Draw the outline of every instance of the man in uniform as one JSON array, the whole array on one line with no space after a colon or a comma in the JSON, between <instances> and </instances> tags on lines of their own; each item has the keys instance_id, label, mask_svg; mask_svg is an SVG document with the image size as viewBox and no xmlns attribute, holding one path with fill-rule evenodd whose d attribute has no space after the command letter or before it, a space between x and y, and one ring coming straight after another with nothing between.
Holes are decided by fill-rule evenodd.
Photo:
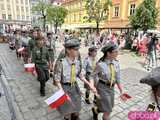
<instances>
[{"instance_id":1,"label":"man in uniform","mask_svg":"<svg viewBox=\"0 0 160 120\"><path fill-rule=\"evenodd\" d=\"M17 58L20 58L21 56L22 55L18 53L18 49L21 47L22 47L21 33L21 31L20 30L16 30L15 33L14 39L16 52Z\"/></svg>"},{"instance_id":2,"label":"man in uniform","mask_svg":"<svg viewBox=\"0 0 160 120\"><path fill-rule=\"evenodd\" d=\"M40 92L41 96L45 96L45 84L49 79L49 68L51 63L48 50L45 46L44 43L44 38L42 37L38 38L36 38L36 45L33 50L32 56L32 60L34 64L35 63L36 70L38 77L38 79L40 83Z\"/></svg>"},{"instance_id":3,"label":"man in uniform","mask_svg":"<svg viewBox=\"0 0 160 120\"><path fill-rule=\"evenodd\" d=\"M32 54L32 52L36 44L36 40L35 40L37 36L37 31L35 30L33 30L31 34L32 34L31 38L28 43L28 61L31 62Z\"/></svg>"},{"instance_id":4,"label":"man in uniform","mask_svg":"<svg viewBox=\"0 0 160 120\"><path fill-rule=\"evenodd\" d=\"M53 35L50 31L50 33L47 33L47 40L45 42L46 46L48 49L51 60L51 67L50 74L52 75L53 70L52 69L54 64L55 56L55 49L56 51L55 44L55 38L54 40Z\"/></svg>"}]
</instances>

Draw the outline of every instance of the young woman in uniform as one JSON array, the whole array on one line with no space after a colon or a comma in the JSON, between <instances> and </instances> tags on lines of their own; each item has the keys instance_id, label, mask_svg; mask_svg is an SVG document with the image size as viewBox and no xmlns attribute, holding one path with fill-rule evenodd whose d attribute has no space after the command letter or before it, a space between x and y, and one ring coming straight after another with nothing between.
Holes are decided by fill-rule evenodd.
<instances>
[{"instance_id":1,"label":"young woman in uniform","mask_svg":"<svg viewBox=\"0 0 160 120\"><path fill-rule=\"evenodd\" d=\"M94 120L98 120L98 113L101 112L103 113L103 120L109 120L109 116L112 111L112 109L114 105L114 87L116 83L120 91L121 96L122 94L122 88L120 82L120 70L119 63L116 59L118 55L118 46L111 42L110 41L107 45L102 48L103 56L99 61L96 66L95 71L94 70L92 77L94 77L89 79L91 79L98 78L98 82L96 86L97 90L97 92L99 96L97 99L96 103L96 107L94 107L92 108L93 116Z\"/></svg>"}]
</instances>

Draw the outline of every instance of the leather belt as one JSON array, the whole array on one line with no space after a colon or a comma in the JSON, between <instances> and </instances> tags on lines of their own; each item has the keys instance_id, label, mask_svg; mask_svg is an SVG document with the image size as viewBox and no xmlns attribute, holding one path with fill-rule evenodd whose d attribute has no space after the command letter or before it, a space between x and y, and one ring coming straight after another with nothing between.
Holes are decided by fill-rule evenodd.
<instances>
[{"instance_id":1,"label":"leather belt","mask_svg":"<svg viewBox=\"0 0 160 120\"><path fill-rule=\"evenodd\" d=\"M74 82L76 83L65 82L67 83L62 83L63 85L72 86L76 85L78 83Z\"/></svg>"},{"instance_id":2,"label":"leather belt","mask_svg":"<svg viewBox=\"0 0 160 120\"><path fill-rule=\"evenodd\" d=\"M99 82L105 85L110 87L110 83L106 82L102 80L99 80ZM113 83L111 87L114 87L115 83Z\"/></svg>"}]
</instances>

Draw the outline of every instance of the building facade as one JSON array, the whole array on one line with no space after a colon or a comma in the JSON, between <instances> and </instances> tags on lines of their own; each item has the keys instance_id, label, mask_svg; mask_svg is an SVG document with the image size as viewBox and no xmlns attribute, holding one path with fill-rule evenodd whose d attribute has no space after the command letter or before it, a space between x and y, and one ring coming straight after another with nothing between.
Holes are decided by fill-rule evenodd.
<instances>
[{"instance_id":1,"label":"building facade","mask_svg":"<svg viewBox=\"0 0 160 120\"><path fill-rule=\"evenodd\" d=\"M31 20L30 15L31 14L30 11L30 0L0 0L0 29L1 31L6 30L20 28L24 28L24 26L30 25Z\"/></svg>"},{"instance_id":2,"label":"building facade","mask_svg":"<svg viewBox=\"0 0 160 120\"><path fill-rule=\"evenodd\" d=\"M123 30L130 28L129 21L129 15L130 17L133 13L134 14L136 7L144 0L112 0L112 5L109 9L109 14L107 19L101 23L100 28L105 28L117 30ZM72 28L70 29L79 28L95 28L96 24L94 23L87 23L84 19L84 18L86 15L85 4L85 0L64 0L62 4L67 10L68 8L68 15L65 21L64 28ZM156 0L156 6L159 10L160 8L160 0ZM158 21L159 21L157 27L160 28L160 18L159 16ZM104 0L100 0L101 4L102 4L106 1Z\"/></svg>"}]
</instances>

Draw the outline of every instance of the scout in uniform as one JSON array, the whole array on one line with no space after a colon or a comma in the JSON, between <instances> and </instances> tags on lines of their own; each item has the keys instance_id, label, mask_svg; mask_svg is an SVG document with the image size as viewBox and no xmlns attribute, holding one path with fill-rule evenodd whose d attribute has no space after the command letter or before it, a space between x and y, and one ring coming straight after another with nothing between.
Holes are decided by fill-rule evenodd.
<instances>
[{"instance_id":1,"label":"scout in uniform","mask_svg":"<svg viewBox=\"0 0 160 120\"><path fill-rule=\"evenodd\" d=\"M52 33L47 33L47 40L45 42L46 46L48 49L51 61L51 68L53 68L55 57L55 49L56 51L55 46L55 39L53 39L53 37ZM51 69L50 72L51 73L54 71Z\"/></svg>"},{"instance_id":2,"label":"scout in uniform","mask_svg":"<svg viewBox=\"0 0 160 120\"><path fill-rule=\"evenodd\" d=\"M37 31L35 30L33 30L31 34L32 34L31 37L31 38L28 43L28 61L31 62L32 54L32 52L36 44Z\"/></svg>"},{"instance_id":3,"label":"scout in uniform","mask_svg":"<svg viewBox=\"0 0 160 120\"><path fill-rule=\"evenodd\" d=\"M119 63L116 59L116 58L118 54L118 46L113 43L109 42L107 45L102 48L103 56L99 61L96 66L95 71L94 70L92 77L94 77L89 79L91 79L98 78L98 82L96 86L97 90L97 92L99 96L97 99L96 104L97 107L93 107L92 109L93 115L94 120L98 120L98 113L101 112L103 113L103 120L109 120L109 116L112 111L112 109L114 105L114 87L116 83L120 91L122 97L122 89L120 83L120 70Z\"/></svg>"},{"instance_id":4,"label":"scout in uniform","mask_svg":"<svg viewBox=\"0 0 160 120\"><path fill-rule=\"evenodd\" d=\"M79 118L79 113L81 109L81 94L77 81L79 79L81 80L88 85L94 91L95 89L83 76L81 71L80 62L78 58L78 52L80 44L78 40L76 39L70 39L64 44L66 53L65 52L65 57L58 61L58 63L56 69L54 69L55 79L56 85L57 85L59 89L63 89L68 95L71 100L72 104L68 101L63 104L56 109L61 113L61 114L65 116L64 119L66 120L70 120L70 116L71 118L71 120L78 120Z\"/></svg>"},{"instance_id":5,"label":"scout in uniform","mask_svg":"<svg viewBox=\"0 0 160 120\"><path fill-rule=\"evenodd\" d=\"M17 58L21 57L22 56L18 53L18 49L22 46L21 34L20 36L21 32L20 30L16 30L15 33L14 39L16 52Z\"/></svg>"},{"instance_id":6,"label":"scout in uniform","mask_svg":"<svg viewBox=\"0 0 160 120\"><path fill-rule=\"evenodd\" d=\"M85 76L86 80L90 81L89 80L89 78L91 77L89 77L93 72L96 66L97 59L96 61L97 50L96 46L93 46L89 48L88 51L88 57L86 57L83 63L83 68L85 72ZM85 96L85 100L87 104L90 104L89 95L90 97L90 88L89 90L88 86L84 85L84 86L86 89Z\"/></svg>"},{"instance_id":7,"label":"scout in uniform","mask_svg":"<svg viewBox=\"0 0 160 120\"><path fill-rule=\"evenodd\" d=\"M48 50L44 45L44 38L42 37L40 38L36 38L36 45L33 50L32 56L32 60L34 64L35 63L36 70L38 77L38 79L40 83L40 92L41 96L45 96L45 84L49 79L49 73L50 59Z\"/></svg>"},{"instance_id":8,"label":"scout in uniform","mask_svg":"<svg viewBox=\"0 0 160 120\"><path fill-rule=\"evenodd\" d=\"M156 111L160 111L160 67L156 67L158 68L155 68L149 73L150 74L140 80L140 83L144 83L149 85L149 87L150 85L152 89L152 93L153 93L150 98L150 100L146 99L148 100L146 102L144 102L149 104L147 110L147 111L152 112ZM151 104L152 103L148 103L148 101L150 102L152 99L153 103Z\"/></svg>"},{"instance_id":9,"label":"scout in uniform","mask_svg":"<svg viewBox=\"0 0 160 120\"><path fill-rule=\"evenodd\" d=\"M61 59L63 59L64 57L66 57L66 49L62 49L61 52L59 54L55 63L55 62L54 69L57 69L59 61L61 61ZM80 68L82 68L82 60L81 60L81 55L80 55L80 52L78 51L78 60L80 61ZM65 40L65 43L70 39L72 38L68 38ZM77 44L80 44L79 40L76 41L77 42ZM53 77L53 80L56 79L54 78L54 73L52 77ZM54 71L55 71L55 70Z\"/></svg>"}]
</instances>

